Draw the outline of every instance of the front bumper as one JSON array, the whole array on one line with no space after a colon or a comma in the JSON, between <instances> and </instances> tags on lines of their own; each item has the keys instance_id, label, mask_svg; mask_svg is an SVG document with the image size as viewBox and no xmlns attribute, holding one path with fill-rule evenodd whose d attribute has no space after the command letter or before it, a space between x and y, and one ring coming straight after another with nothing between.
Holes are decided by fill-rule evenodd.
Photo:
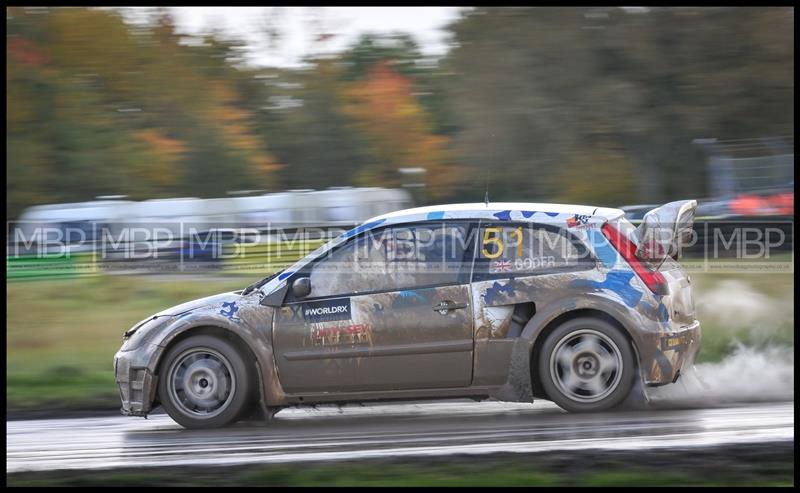
<instances>
[{"instance_id":1,"label":"front bumper","mask_svg":"<svg viewBox=\"0 0 800 493\"><path fill-rule=\"evenodd\" d=\"M693 365L700 347L701 334L699 321L695 320L692 324L685 326L673 331L663 331L659 333L657 338L653 338L647 356L643 362L643 366L646 370L645 375L645 384L652 386L657 386L676 382L682 373Z\"/></svg>"},{"instance_id":2,"label":"front bumper","mask_svg":"<svg viewBox=\"0 0 800 493\"><path fill-rule=\"evenodd\" d=\"M123 415L146 417L151 410L155 396L156 384L156 377L151 370L136 357L137 351L124 352L120 351L114 357L115 376L122 404L121 411Z\"/></svg>"}]
</instances>

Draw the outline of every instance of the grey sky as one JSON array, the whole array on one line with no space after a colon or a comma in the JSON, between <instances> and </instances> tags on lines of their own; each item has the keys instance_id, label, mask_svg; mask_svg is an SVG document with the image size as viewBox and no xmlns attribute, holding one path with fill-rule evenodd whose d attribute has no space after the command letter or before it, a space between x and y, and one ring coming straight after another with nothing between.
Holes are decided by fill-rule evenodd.
<instances>
[{"instance_id":1,"label":"grey sky","mask_svg":"<svg viewBox=\"0 0 800 493\"><path fill-rule=\"evenodd\" d=\"M179 31L188 34L196 34L220 29L225 35L242 37L252 49L251 62L258 65L287 67L299 65L300 59L305 55L330 53L342 50L364 33L369 32L387 33L395 31L406 32L414 36L424 54L436 56L444 54L447 50L447 33L440 28L458 17L460 7L170 7ZM280 43L271 43L267 32L271 27L281 34Z\"/></svg>"}]
</instances>

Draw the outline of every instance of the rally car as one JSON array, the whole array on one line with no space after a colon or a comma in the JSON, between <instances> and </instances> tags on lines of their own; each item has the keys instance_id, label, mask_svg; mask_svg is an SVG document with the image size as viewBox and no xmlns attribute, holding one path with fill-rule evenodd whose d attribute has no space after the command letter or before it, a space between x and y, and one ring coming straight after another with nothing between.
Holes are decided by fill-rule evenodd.
<instances>
[{"instance_id":1,"label":"rally car","mask_svg":"<svg viewBox=\"0 0 800 493\"><path fill-rule=\"evenodd\" d=\"M113 359L124 415L146 416L160 405L179 424L189 428L220 427L257 414L268 418L283 407L314 404L453 397L526 402L547 398L569 412L602 411L619 405L644 387L674 383L694 362L700 343L700 325L694 314L691 280L676 260L680 241L691 229L697 202L690 200L670 203L649 212L635 229L619 209L573 205L530 203L485 203L438 206L409 209L378 216L342 234L289 267L243 289L188 302L152 315L125 332L123 345Z\"/></svg>"}]
</instances>

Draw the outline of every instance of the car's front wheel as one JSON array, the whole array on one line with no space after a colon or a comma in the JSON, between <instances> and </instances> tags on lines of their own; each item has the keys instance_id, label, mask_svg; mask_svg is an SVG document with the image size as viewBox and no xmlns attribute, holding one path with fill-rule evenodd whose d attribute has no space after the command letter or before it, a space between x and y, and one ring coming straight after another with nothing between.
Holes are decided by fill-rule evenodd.
<instances>
[{"instance_id":1,"label":"car's front wheel","mask_svg":"<svg viewBox=\"0 0 800 493\"><path fill-rule=\"evenodd\" d=\"M540 353L538 369L541 383L549 399L567 411L576 412L603 411L620 404L630 393L636 378L635 357L632 346L619 328L599 318L582 317L567 321L551 332L545 340Z\"/></svg>"},{"instance_id":2,"label":"car's front wheel","mask_svg":"<svg viewBox=\"0 0 800 493\"><path fill-rule=\"evenodd\" d=\"M208 335L198 335L181 340L168 351L161 366L158 387L159 400L171 418L186 428L213 428L228 425L238 420L250 404L251 378L246 364L237 348L229 342L221 338Z\"/></svg>"}]
</instances>

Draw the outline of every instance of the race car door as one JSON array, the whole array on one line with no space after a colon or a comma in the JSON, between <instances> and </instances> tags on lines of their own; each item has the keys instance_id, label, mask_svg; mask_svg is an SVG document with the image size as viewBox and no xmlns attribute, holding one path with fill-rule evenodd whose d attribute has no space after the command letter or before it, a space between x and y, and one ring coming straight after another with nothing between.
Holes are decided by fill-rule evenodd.
<instances>
[{"instance_id":1,"label":"race car door","mask_svg":"<svg viewBox=\"0 0 800 493\"><path fill-rule=\"evenodd\" d=\"M288 393L338 392L434 388L469 386L471 381L473 341L470 293L468 280L472 249L468 239L469 223L424 222L383 228L363 233L312 263L306 271L296 274L292 282L303 277L309 277L311 290L308 296L298 300L290 294L276 314L273 341L282 386Z\"/></svg>"}]
</instances>

